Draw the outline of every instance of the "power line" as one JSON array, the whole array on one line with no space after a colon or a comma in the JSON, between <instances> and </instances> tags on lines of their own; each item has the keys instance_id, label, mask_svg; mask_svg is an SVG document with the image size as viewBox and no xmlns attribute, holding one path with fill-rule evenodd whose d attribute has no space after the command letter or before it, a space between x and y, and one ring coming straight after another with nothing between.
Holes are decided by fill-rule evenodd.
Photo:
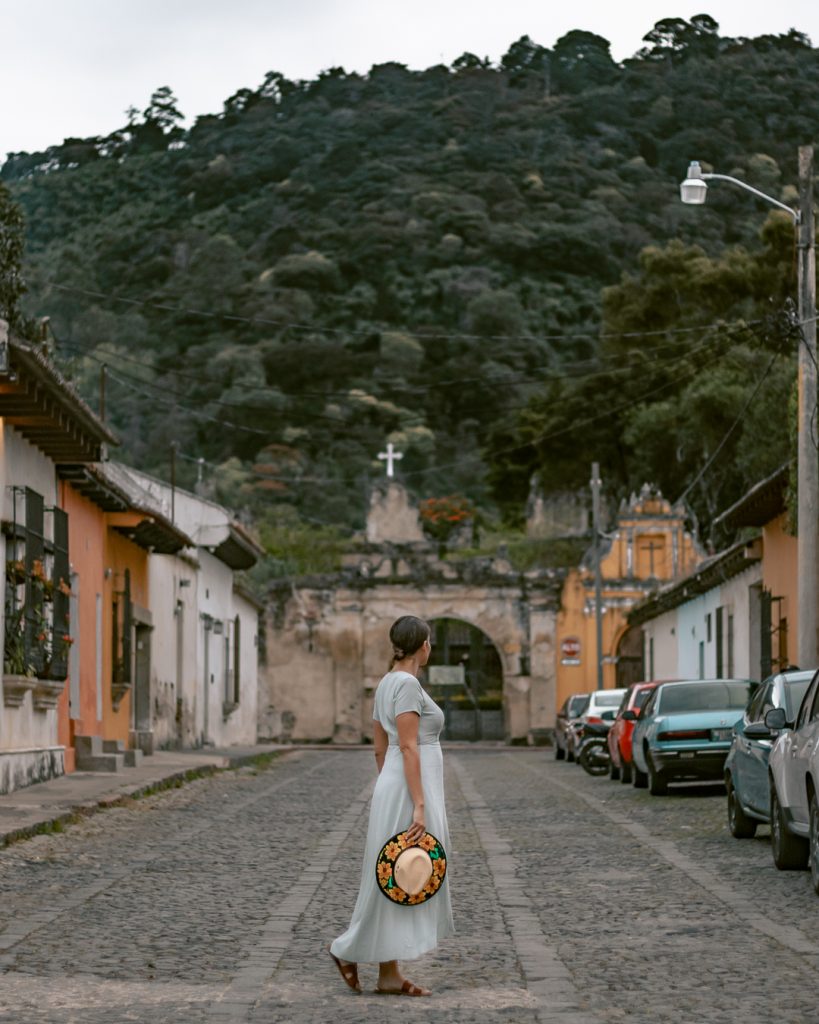
<instances>
[{"instance_id":1,"label":"power line","mask_svg":"<svg viewBox=\"0 0 819 1024\"><path fill-rule=\"evenodd\" d=\"M655 352L663 352L670 348L674 350L667 361L673 362L720 342L723 338L716 336L680 353L678 342L641 350L634 363L622 362L629 357L619 353L566 365L578 367L576 372L542 373L536 375L506 376L483 375L472 377L460 377L417 384L406 382L379 381L380 385L388 389L413 393L451 387L462 387L470 383L497 384L503 386L544 383L552 381L590 379L612 373L644 368L648 357ZM108 353L99 346L83 345L75 341L59 342L59 349L74 350L98 362L106 362L105 356L131 363L146 369L151 369L154 374L170 375L204 385L221 383L212 378L200 376L175 369L160 371L155 364L145 362L118 351ZM349 397L349 391L326 391L276 388L277 393L290 397L330 398L337 397L342 398ZM269 392L272 385L256 385L243 382L232 382L229 387L251 392ZM613 369L601 368L600 363L604 357L621 364ZM749 321L727 326L727 330L750 330ZM712 334L718 330L717 325L702 328L703 333ZM657 358L656 362L661 363L667 360ZM585 366L594 367L585 371Z\"/></svg>"},{"instance_id":2,"label":"power line","mask_svg":"<svg viewBox=\"0 0 819 1024\"><path fill-rule=\"evenodd\" d=\"M743 406L740 412L728 429L712 454L695 477L680 496L675 504L681 503L700 481L713 464L750 407L781 353L781 347L774 354L756 385Z\"/></svg>"},{"instance_id":3,"label":"power line","mask_svg":"<svg viewBox=\"0 0 819 1024\"><path fill-rule=\"evenodd\" d=\"M251 317L160 303L146 299L133 299L95 290L49 282L49 287L63 291L135 306L153 308L165 312L179 313L213 319L264 326L271 326L307 332L348 336L371 336L391 328L336 328L322 325L259 317ZM719 322L710 324L679 328L664 328L640 331L614 332L581 332L537 335L529 334L498 334L488 335L458 332L443 332L424 328L411 331L403 330L417 338L448 340L520 341L567 341L587 339L598 340L640 338L690 334L708 329L729 326ZM748 321L735 321L736 324L756 325L763 323L762 319Z\"/></svg>"},{"instance_id":4,"label":"power line","mask_svg":"<svg viewBox=\"0 0 819 1024\"><path fill-rule=\"evenodd\" d=\"M207 404L240 411L287 415L302 419L328 421L336 425L345 422L338 418L317 412L305 412L290 408L283 410L273 409L267 406L255 406L244 403L230 402L214 398L203 399ZM118 374L156 392L190 400L195 400L190 395L143 378L124 370L117 370ZM655 367L666 369L690 357L724 342L723 337L710 340L658 363ZM635 367L625 365L570 378L588 380L631 372ZM108 362L92 352L86 352L86 356L99 364L108 367L111 374ZM509 412L529 407L528 401L522 405L505 406L504 412ZM340 394L348 401L355 401L354 388ZM566 379L565 375L556 375L550 378L543 378L542 383L554 380ZM267 391L282 394L278 389L268 388ZM62 347L71 347L71 342ZM196 379L199 384L205 383Z\"/></svg>"}]
</instances>

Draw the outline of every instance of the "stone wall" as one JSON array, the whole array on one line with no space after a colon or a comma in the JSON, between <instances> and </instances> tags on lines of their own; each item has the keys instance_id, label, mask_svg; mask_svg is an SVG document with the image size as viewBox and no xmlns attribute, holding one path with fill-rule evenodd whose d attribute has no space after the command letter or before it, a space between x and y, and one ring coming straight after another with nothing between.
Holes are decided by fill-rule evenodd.
<instances>
[{"instance_id":1,"label":"stone wall","mask_svg":"<svg viewBox=\"0 0 819 1024\"><path fill-rule=\"evenodd\" d=\"M333 576L284 582L272 588L266 616L266 662L261 671L259 728L261 739L353 743L372 738L372 695L390 660L389 627L400 614L415 614L427 619L447 617L463 620L481 629L496 646L503 669L504 735L509 742L534 743L543 738L554 723L555 693L554 644L555 621L561 577L554 569L518 574L502 560L482 559L442 562L420 545L363 545L342 572Z\"/></svg>"}]
</instances>

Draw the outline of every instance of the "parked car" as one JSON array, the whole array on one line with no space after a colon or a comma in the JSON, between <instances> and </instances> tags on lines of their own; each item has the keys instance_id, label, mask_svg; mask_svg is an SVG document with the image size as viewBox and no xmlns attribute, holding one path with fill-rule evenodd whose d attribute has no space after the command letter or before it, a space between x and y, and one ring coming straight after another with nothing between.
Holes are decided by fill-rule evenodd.
<instances>
[{"instance_id":1,"label":"parked car","mask_svg":"<svg viewBox=\"0 0 819 1024\"><path fill-rule=\"evenodd\" d=\"M609 773L612 780L619 780L626 785L632 782L632 749L631 744L634 724L651 691L657 686L659 682L641 682L632 684L626 691L616 714L613 725L608 735L608 744L611 758ZM626 710L634 713L624 718Z\"/></svg>"},{"instance_id":2,"label":"parked car","mask_svg":"<svg viewBox=\"0 0 819 1024\"><path fill-rule=\"evenodd\" d=\"M789 723L796 719L801 703L814 675L814 671L788 671L773 675L764 681L755 692L742 717L735 725L731 746L725 765L725 778L729 830L735 838L750 838L755 835L758 823L769 823L770 802L769 758L775 737L764 722L767 711L777 708L783 709Z\"/></svg>"},{"instance_id":3,"label":"parked car","mask_svg":"<svg viewBox=\"0 0 819 1024\"><path fill-rule=\"evenodd\" d=\"M557 714L555 728L555 760L562 760L566 758L567 752L567 740L566 736L570 722L579 718L589 701L589 694L582 693L569 696L564 702Z\"/></svg>"},{"instance_id":4,"label":"parked car","mask_svg":"<svg viewBox=\"0 0 819 1024\"><path fill-rule=\"evenodd\" d=\"M575 760L577 747L585 724L598 725L613 722L618 707L625 692L623 688L604 690L595 690L588 695L589 701L580 716L571 723L567 733L567 749L570 753L569 760Z\"/></svg>"},{"instance_id":5,"label":"parked car","mask_svg":"<svg viewBox=\"0 0 819 1024\"><path fill-rule=\"evenodd\" d=\"M771 843L774 862L779 869L802 869L809 863L814 887L819 894L819 807L817 795L819 784L819 672L815 672L803 699L794 724L789 722L786 708L768 710L763 721L770 731L780 733L770 753L769 764Z\"/></svg>"},{"instance_id":6,"label":"parked car","mask_svg":"<svg viewBox=\"0 0 819 1024\"><path fill-rule=\"evenodd\" d=\"M670 782L697 779L723 779L725 760L730 748L734 725L741 716L757 684L746 680L720 679L680 681L661 683L650 694L635 725L632 737L633 783L636 788L648 787L652 795L665 795Z\"/></svg>"}]
</instances>

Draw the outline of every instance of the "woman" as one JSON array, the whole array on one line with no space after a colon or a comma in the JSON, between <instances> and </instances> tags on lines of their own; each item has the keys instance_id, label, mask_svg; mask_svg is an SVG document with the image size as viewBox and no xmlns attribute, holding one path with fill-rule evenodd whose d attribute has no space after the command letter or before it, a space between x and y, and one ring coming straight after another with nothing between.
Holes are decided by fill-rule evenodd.
<instances>
[{"instance_id":1,"label":"woman","mask_svg":"<svg viewBox=\"0 0 819 1024\"><path fill-rule=\"evenodd\" d=\"M357 963L379 962L377 993L414 996L430 995L430 991L402 977L397 960L414 959L435 948L439 940L454 932L447 877L435 897L412 907L394 905L380 892L374 869L380 851L387 840L406 829L410 842L417 842L428 830L449 850L449 837L444 800L442 754L438 738L444 723L443 712L419 684L418 675L431 653L429 624L415 616L402 616L391 626L390 639L393 646L392 667L376 688L373 713L375 758L379 774L372 800L360 889L349 928L328 949L348 987L360 992Z\"/></svg>"}]
</instances>

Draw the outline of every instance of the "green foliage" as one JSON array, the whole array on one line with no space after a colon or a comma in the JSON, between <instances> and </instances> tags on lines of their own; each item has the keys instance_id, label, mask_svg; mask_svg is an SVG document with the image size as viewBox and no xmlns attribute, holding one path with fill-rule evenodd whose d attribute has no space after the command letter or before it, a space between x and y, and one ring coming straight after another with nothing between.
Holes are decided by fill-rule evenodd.
<instances>
[{"instance_id":1,"label":"green foliage","mask_svg":"<svg viewBox=\"0 0 819 1024\"><path fill-rule=\"evenodd\" d=\"M8 188L0 181L0 318L4 319L17 329L20 325L20 301L26 289L22 274L24 224L20 208L12 199Z\"/></svg>"},{"instance_id":2,"label":"green foliage","mask_svg":"<svg viewBox=\"0 0 819 1024\"><path fill-rule=\"evenodd\" d=\"M748 195L715 183L705 208L682 207L677 185L692 157L793 202L797 143L812 137L819 118L819 61L799 32L741 40L722 36L711 17L658 21L635 57L617 65L604 38L576 29L548 49L526 35L512 44L497 66L475 53L419 72L388 62L361 75L332 67L312 81L290 81L275 70L229 97L220 113L201 116L186 131L173 92L164 86L124 126L104 138L68 139L39 153L10 153L0 176L27 217L27 312L50 315L63 367L94 402L100 360L110 363L108 414L124 441L123 456L150 470L166 472L170 440L181 445L180 483L196 482L196 456L206 459L203 483L228 502L273 519L281 506L348 531L362 525L368 486L384 469L375 457L389 438L405 453L399 472L418 498L461 492L481 510L519 519L535 470L550 490L587 486L589 461L601 461L612 498L653 479L675 498L694 479L781 341L776 331L631 335L767 316L794 293L793 236L787 216L770 216ZM793 369L784 354L754 407L692 499L702 523L788 453L787 432L764 429L780 407ZM4 190L0 195L0 310L21 303L19 226Z\"/></svg>"},{"instance_id":3,"label":"green foliage","mask_svg":"<svg viewBox=\"0 0 819 1024\"><path fill-rule=\"evenodd\" d=\"M301 520L293 507L281 505L267 514L258 525L262 543L269 556L265 564L256 570L255 581L261 584L260 572L268 578L317 574L337 571L341 566L341 557L349 545L349 536L337 527L318 525Z\"/></svg>"}]
</instances>

